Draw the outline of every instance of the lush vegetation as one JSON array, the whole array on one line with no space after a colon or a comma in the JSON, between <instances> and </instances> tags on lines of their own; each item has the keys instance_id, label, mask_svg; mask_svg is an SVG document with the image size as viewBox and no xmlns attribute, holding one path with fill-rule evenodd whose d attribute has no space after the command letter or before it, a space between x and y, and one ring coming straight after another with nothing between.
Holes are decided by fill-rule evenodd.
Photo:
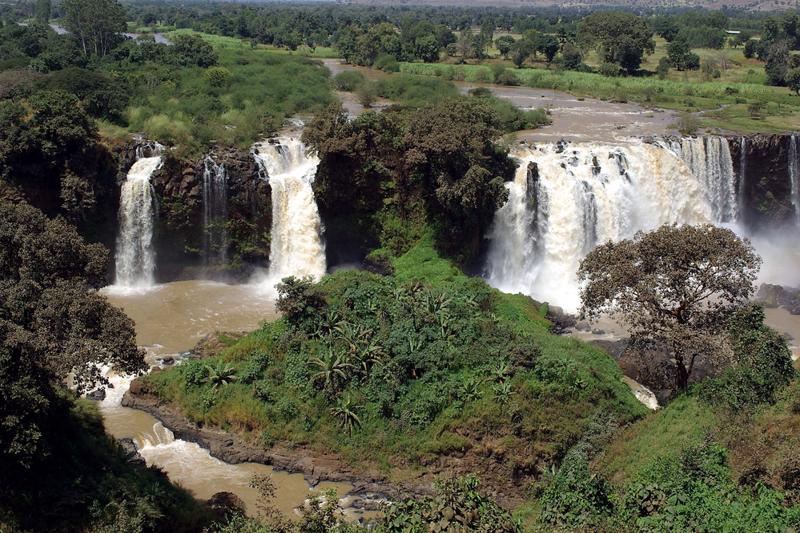
<instances>
[{"instance_id":1,"label":"lush vegetation","mask_svg":"<svg viewBox=\"0 0 800 533\"><path fill-rule=\"evenodd\" d=\"M104 381L97 365L112 365L124 371L136 372L144 366L143 355L135 346L132 321L91 289L104 284L107 256L102 246L85 244L75 230L62 220L51 221L32 207L0 202L0 280L0 466L0 527L15 530L74 530L91 527L109 531L124 524L154 531L168 522L178 531L196 530L208 518L191 497L171 485L162 473L130 462L115 442L105 435L96 408L75 400L75 393L86 392ZM68 374L74 386L70 390L64 385Z\"/></svg>"},{"instance_id":2,"label":"lush vegetation","mask_svg":"<svg viewBox=\"0 0 800 533\"><path fill-rule=\"evenodd\" d=\"M292 444L314 450L334 450L363 468L373 465L396 481L436 460L460 457L483 475L483 482L510 495L508 482L514 478L517 496L525 493L525 482L564 455L598 418L611 418L621 425L643 414L643 408L628 391L614 362L600 351L571 339L550 335L541 309L527 297L506 295L489 288L481 279L467 277L436 254L427 238L392 262L397 274L389 278L354 270L325 277L319 284L288 278L280 288L282 318L233 343L214 358L184 363L173 371L156 373L145 378L150 391L178 404L191 420L248 433L265 446ZM222 365L231 378L222 386L216 377Z\"/></svg>"}]
</instances>

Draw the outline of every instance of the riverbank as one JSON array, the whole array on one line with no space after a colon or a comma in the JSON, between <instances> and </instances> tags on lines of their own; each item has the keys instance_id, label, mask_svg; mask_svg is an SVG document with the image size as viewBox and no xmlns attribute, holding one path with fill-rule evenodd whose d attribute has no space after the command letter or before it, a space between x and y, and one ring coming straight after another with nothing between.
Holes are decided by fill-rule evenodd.
<instances>
[{"instance_id":1,"label":"riverbank","mask_svg":"<svg viewBox=\"0 0 800 533\"><path fill-rule=\"evenodd\" d=\"M301 474L312 488L323 482L347 483L352 485L349 496L367 496L372 500L384 497L398 499L434 494L430 480L409 481L400 483L388 482L386 477L374 471L357 469L335 454L325 454L304 446L288 447L279 443L268 449L251 442L234 432L227 432L216 428L204 427L191 423L176 405L164 401L150 391L146 382L138 378L132 382L130 388L123 398L122 406L146 412L157 419L179 439L195 443L208 450L211 456L230 464L258 463L270 466L279 471Z\"/></svg>"}]
</instances>

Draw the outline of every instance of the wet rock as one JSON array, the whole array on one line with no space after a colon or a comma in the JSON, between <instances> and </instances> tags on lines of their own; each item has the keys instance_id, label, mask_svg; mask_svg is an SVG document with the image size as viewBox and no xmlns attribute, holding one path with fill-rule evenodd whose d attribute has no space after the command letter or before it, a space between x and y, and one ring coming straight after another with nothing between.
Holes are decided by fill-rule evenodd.
<instances>
[{"instance_id":1,"label":"wet rock","mask_svg":"<svg viewBox=\"0 0 800 533\"><path fill-rule=\"evenodd\" d=\"M761 285L756 295L756 300L766 308L778 308L778 296L782 289L780 286L766 283Z\"/></svg>"},{"instance_id":2,"label":"wet rock","mask_svg":"<svg viewBox=\"0 0 800 533\"><path fill-rule=\"evenodd\" d=\"M242 499L234 493L223 491L214 494L206 503L207 507L220 519L225 519L235 515L243 515L246 511L246 505Z\"/></svg>"},{"instance_id":3,"label":"wet rock","mask_svg":"<svg viewBox=\"0 0 800 533\"><path fill-rule=\"evenodd\" d=\"M605 330L597 328L593 329L592 328L591 333L594 335L602 335L606 334Z\"/></svg>"},{"instance_id":4,"label":"wet rock","mask_svg":"<svg viewBox=\"0 0 800 533\"><path fill-rule=\"evenodd\" d=\"M558 306L548 305L547 319L552 323L551 332L555 334L565 334L569 329L574 327L577 323L577 319L572 315L565 313L563 309Z\"/></svg>"},{"instance_id":5,"label":"wet rock","mask_svg":"<svg viewBox=\"0 0 800 533\"><path fill-rule=\"evenodd\" d=\"M785 226L793 223L794 211L791 199L791 181L789 175L789 167L791 135L785 134L759 134L747 136L742 144L742 136L732 136L728 139L735 175L742 175L741 163L744 163L745 182L742 191L744 198L744 206L741 218L747 228L754 230Z\"/></svg>"},{"instance_id":6,"label":"wet rock","mask_svg":"<svg viewBox=\"0 0 800 533\"><path fill-rule=\"evenodd\" d=\"M800 289L770 284L762 284L757 293L756 298L764 307L774 308L779 307L784 308L792 314L796 315L800 314Z\"/></svg>"},{"instance_id":7,"label":"wet rock","mask_svg":"<svg viewBox=\"0 0 800 533\"><path fill-rule=\"evenodd\" d=\"M122 450L127 461L131 463L138 463L144 465L145 461L140 454L132 438L124 438L117 441Z\"/></svg>"},{"instance_id":8,"label":"wet rock","mask_svg":"<svg viewBox=\"0 0 800 533\"><path fill-rule=\"evenodd\" d=\"M165 357L160 360L160 362L165 366L169 366L174 365L175 361L176 360L172 357Z\"/></svg>"},{"instance_id":9,"label":"wet rock","mask_svg":"<svg viewBox=\"0 0 800 533\"><path fill-rule=\"evenodd\" d=\"M146 394L149 392L146 384L140 379L134 379L131 383L127 394L133 395L137 395Z\"/></svg>"},{"instance_id":10,"label":"wet rock","mask_svg":"<svg viewBox=\"0 0 800 533\"><path fill-rule=\"evenodd\" d=\"M102 401L106 398L106 393L105 389L97 389L86 394L86 398L90 400L97 401Z\"/></svg>"},{"instance_id":11,"label":"wet rock","mask_svg":"<svg viewBox=\"0 0 800 533\"><path fill-rule=\"evenodd\" d=\"M207 335L202 338L189 353L189 357L195 359L203 359L218 354L229 345L221 338L230 339L238 339L245 335L241 332L216 332Z\"/></svg>"}]
</instances>

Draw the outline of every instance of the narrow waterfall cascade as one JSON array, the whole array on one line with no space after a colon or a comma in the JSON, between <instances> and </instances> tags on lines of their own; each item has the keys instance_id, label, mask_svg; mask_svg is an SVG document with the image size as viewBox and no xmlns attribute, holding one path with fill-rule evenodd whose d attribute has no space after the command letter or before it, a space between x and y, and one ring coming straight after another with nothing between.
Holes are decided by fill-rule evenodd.
<instances>
[{"instance_id":1,"label":"narrow waterfall cascade","mask_svg":"<svg viewBox=\"0 0 800 533\"><path fill-rule=\"evenodd\" d=\"M795 220L796 225L800 226L800 173L798 157L797 134L792 134L790 138L788 158L788 167L790 179L790 184L791 202L794 208Z\"/></svg>"},{"instance_id":2,"label":"narrow waterfall cascade","mask_svg":"<svg viewBox=\"0 0 800 533\"><path fill-rule=\"evenodd\" d=\"M203 255L205 264L227 264L227 256L228 240L226 224L228 214L227 173L223 164L219 164L210 156L206 156L203 161L203 188L202 192L203 208Z\"/></svg>"},{"instance_id":3,"label":"narrow waterfall cascade","mask_svg":"<svg viewBox=\"0 0 800 533\"><path fill-rule=\"evenodd\" d=\"M705 136L701 137L685 137L679 140L669 140L667 146L684 160L692 173L698 178L708 202L712 208L714 222L735 222L738 217L740 201L740 191L743 192L742 182L740 176L740 186L737 190L736 178L734 174L732 160L727 139L716 136Z\"/></svg>"},{"instance_id":4,"label":"narrow waterfall cascade","mask_svg":"<svg viewBox=\"0 0 800 533\"><path fill-rule=\"evenodd\" d=\"M312 186L319 160L307 153L304 144L296 137L282 137L273 142L258 143L253 149L254 156L262 172L270 182L272 201L272 216L270 262L267 284L270 288L287 276L320 278L326 273L326 261L324 244L322 238L323 228Z\"/></svg>"},{"instance_id":5,"label":"narrow waterfall cascade","mask_svg":"<svg viewBox=\"0 0 800 533\"><path fill-rule=\"evenodd\" d=\"M714 210L706 196L703 182L694 175L682 158L671 149L642 142L617 146L591 143L560 143L520 146L511 155L520 163L514 180L507 184L510 199L497 212L492 230L485 274L490 284L507 292L522 292L542 301L548 301L573 312L580 306L576 273L581 259L598 244L630 237L640 230L650 230L667 223L705 223L714 220Z\"/></svg>"},{"instance_id":6,"label":"narrow waterfall cascade","mask_svg":"<svg viewBox=\"0 0 800 533\"><path fill-rule=\"evenodd\" d=\"M150 151L155 155L145 157L137 148L137 160L130 169L121 190L119 213L119 227L116 246L115 269L115 285L126 288L146 288L154 285L155 253L153 245L153 234L155 218L157 214L155 196L150 179L152 175L161 165L162 161L160 144Z\"/></svg>"}]
</instances>

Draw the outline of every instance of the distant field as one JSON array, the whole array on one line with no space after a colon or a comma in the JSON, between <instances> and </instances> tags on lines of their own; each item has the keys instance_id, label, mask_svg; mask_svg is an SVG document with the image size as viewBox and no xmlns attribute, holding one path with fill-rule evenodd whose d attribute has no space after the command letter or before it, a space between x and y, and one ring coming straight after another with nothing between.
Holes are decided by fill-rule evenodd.
<instances>
[{"instance_id":1,"label":"distant field","mask_svg":"<svg viewBox=\"0 0 800 533\"><path fill-rule=\"evenodd\" d=\"M490 66L503 65L515 73L522 85L559 90L576 95L614 101L632 101L645 105L681 111L696 115L703 127L747 133L760 132L780 132L800 129L800 98L785 88L767 86L763 61L743 57L743 48L701 49L692 50L701 58L701 64L709 62L714 64L719 73L718 78L699 71L677 71L672 68L664 81L653 75L638 77L607 77L599 74L559 70L556 65L548 65L540 59L530 61L521 69L516 69L511 62L501 58L499 52L492 46L488 51L489 58L469 64L457 64L460 58L444 58L440 64L402 63L402 72L476 82L491 82L495 80ZM654 73L661 58L666 56L668 43L657 36L655 52L645 57L641 67L643 71ZM593 50L584 56L584 63L596 68L602 62ZM494 38L508 33L499 31ZM509 34L520 39L519 34Z\"/></svg>"},{"instance_id":2,"label":"distant field","mask_svg":"<svg viewBox=\"0 0 800 533\"><path fill-rule=\"evenodd\" d=\"M220 49L253 49L250 41L233 37L229 37L205 33L189 29L178 29L166 33L167 38L171 35L200 35L214 46ZM313 49L305 45L301 45L297 49L293 51L271 45L257 44L254 49L259 49L268 50L275 53L317 58L333 58L338 57L337 52L331 47L317 47Z\"/></svg>"}]
</instances>

